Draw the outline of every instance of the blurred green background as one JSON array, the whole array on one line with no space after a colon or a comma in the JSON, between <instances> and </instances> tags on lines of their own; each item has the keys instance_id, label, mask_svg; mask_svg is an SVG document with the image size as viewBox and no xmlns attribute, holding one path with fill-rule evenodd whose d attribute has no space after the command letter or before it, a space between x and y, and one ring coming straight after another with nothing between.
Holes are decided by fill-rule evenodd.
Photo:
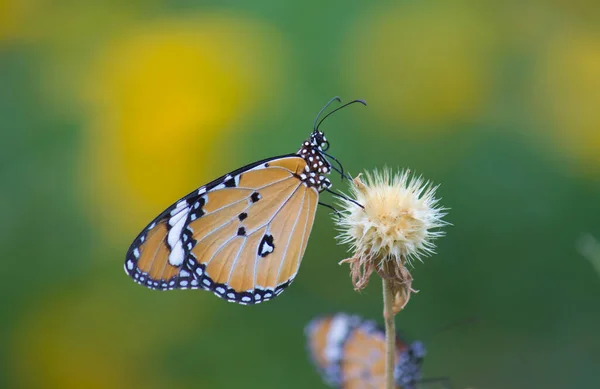
<instances>
[{"instance_id":1,"label":"blurred green background","mask_svg":"<svg viewBox=\"0 0 600 389\"><path fill-rule=\"evenodd\" d=\"M314 315L343 310L381 321L380 284L374 280L362 294L353 292L347 268L336 263L347 256L346 248L336 245L334 227L327 209L320 209L298 279L282 296L266 304L250 307L232 305L201 291L154 292L134 284L123 272L124 253L141 228L174 200L215 177L255 160L296 151L310 131L315 114L333 95L367 100L369 108L355 106L332 116L323 127L332 145L331 151L353 173L382 166L407 167L441 185L442 205L451 208L446 237L438 241L438 254L415 267L413 287L420 290L396 321L408 338L425 340L429 352L424 365L424 377L449 376L455 388L597 388L600 381L600 279L591 262L577 251L577 242L585 232L600 239L600 7L597 0L470 1L333 1L86 1L0 0L0 252L3 280L0 284L0 388L325 388L307 360L303 327ZM436 334L440 328L473 315L478 322ZM331 178L337 188L347 189L337 176Z\"/></svg>"}]
</instances>

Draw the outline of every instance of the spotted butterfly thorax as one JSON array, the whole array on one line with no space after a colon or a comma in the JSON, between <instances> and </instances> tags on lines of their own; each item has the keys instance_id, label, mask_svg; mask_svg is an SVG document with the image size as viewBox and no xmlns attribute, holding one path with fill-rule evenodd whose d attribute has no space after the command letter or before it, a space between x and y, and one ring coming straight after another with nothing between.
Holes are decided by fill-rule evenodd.
<instances>
[{"instance_id":1,"label":"spotted butterfly thorax","mask_svg":"<svg viewBox=\"0 0 600 389\"><path fill-rule=\"evenodd\" d=\"M385 388L385 333L373 321L366 321L355 315L339 313L334 315L322 317L312 320L305 329L310 357L324 380L329 386L347 389L355 388L376 389ZM421 378L421 367L426 351L423 344L419 341L415 341L409 344L398 338L396 344L396 352L394 374L394 379L398 389L415 389Z\"/></svg>"}]
</instances>

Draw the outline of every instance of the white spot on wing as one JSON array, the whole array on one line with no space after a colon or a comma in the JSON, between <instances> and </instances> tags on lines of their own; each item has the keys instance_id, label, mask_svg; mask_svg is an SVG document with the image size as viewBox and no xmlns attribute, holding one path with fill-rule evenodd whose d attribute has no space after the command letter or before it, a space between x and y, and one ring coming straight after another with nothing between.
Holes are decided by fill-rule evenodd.
<instances>
[{"instance_id":1,"label":"white spot on wing","mask_svg":"<svg viewBox=\"0 0 600 389\"><path fill-rule=\"evenodd\" d=\"M169 260L168 258L169 263L173 266L180 267L184 260L184 251L180 241L179 240L175 246L174 246L169 254Z\"/></svg>"},{"instance_id":2,"label":"white spot on wing","mask_svg":"<svg viewBox=\"0 0 600 389\"><path fill-rule=\"evenodd\" d=\"M135 258L138 259L139 259L140 253L138 248L136 247L133 252Z\"/></svg>"},{"instance_id":3,"label":"white spot on wing","mask_svg":"<svg viewBox=\"0 0 600 389\"><path fill-rule=\"evenodd\" d=\"M178 202L175 207L170 213L172 216L175 215L179 214L183 209L187 207L187 202L185 199Z\"/></svg>"},{"instance_id":4,"label":"white spot on wing","mask_svg":"<svg viewBox=\"0 0 600 389\"><path fill-rule=\"evenodd\" d=\"M337 362L341 357L342 347L342 343L347 336L349 331L348 318L344 315L337 315L332 320L329 331L327 335L327 339L326 346L324 351L325 357L329 363Z\"/></svg>"},{"instance_id":5,"label":"white spot on wing","mask_svg":"<svg viewBox=\"0 0 600 389\"><path fill-rule=\"evenodd\" d=\"M171 227L168 234L167 240L169 245L172 249L169 255L169 263L174 266L180 266L184 260L184 251L182 246L181 235L184 226L190 209L184 205L188 204L184 199L176 205L176 209L180 208L178 213L169 219L169 224Z\"/></svg>"},{"instance_id":6,"label":"white spot on wing","mask_svg":"<svg viewBox=\"0 0 600 389\"><path fill-rule=\"evenodd\" d=\"M264 242L264 243L261 248L261 255L264 256L269 253L272 253L274 249L274 247L270 245L269 244L268 242Z\"/></svg>"}]
</instances>

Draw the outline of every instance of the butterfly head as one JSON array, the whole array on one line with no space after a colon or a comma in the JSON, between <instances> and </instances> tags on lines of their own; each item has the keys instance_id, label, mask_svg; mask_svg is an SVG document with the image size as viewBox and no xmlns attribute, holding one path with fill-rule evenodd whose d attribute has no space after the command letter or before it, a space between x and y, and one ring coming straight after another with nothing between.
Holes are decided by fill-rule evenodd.
<instances>
[{"instance_id":1,"label":"butterfly head","mask_svg":"<svg viewBox=\"0 0 600 389\"><path fill-rule=\"evenodd\" d=\"M420 341L413 341L407 351L413 360L420 364L423 360L426 354L426 350L424 344Z\"/></svg>"},{"instance_id":2,"label":"butterfly head","mask_svg":"<svg viewBox=\"0 0 600 389\"><path fill-rule=\"evenodd\" d=\"M312 147L316 148L320 151L327 151L329 148L329 143L326 138L323 132L318 130L316 130L312 132L308 141Z\"/></svg>"},{"instance_id":3,"label":"butterfly head","mask_svg":"<svg viewBox=\"0 0 600 389\"><path fill-rule=\"evenodd\" d=\"M396 363L394 375L397 384L404 388L415 388L417 383L421 378L421 365L426 354L426 350L422 342L418 341L413 341L400 355Z\"/></svg>"}]
</instances>

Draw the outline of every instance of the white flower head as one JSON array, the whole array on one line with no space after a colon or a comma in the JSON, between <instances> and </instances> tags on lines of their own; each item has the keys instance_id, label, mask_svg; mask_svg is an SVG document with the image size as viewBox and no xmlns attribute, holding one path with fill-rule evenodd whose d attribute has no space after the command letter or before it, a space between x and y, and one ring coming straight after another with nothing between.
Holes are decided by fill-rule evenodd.
<instances>
[{"instance_id":1,"label":"white flower head","mask_svg":"<svg viewBox=\"0 0 600 389\"><path fill-rule=\"evenodd\" d=\"M435 245L433 241L445 234L439 229L449 223L441 219L446 215L446 208L439 206L439 199L435 197L435 192L438 187L420 177L413 176L408 169L395 174L391 169L384 167L383 171L365 172L366 182L361 181L360 175L354 179L351 189L353 199L341 199L342 212L336 223L340 231L338 238L341 243L349 243L355 253L354 257L363 268L371 267L379 270L388 262L392 261L400 267L414 259L422 260L422 256L428 256L434 253ZM365 207L359 207L353 200Z\"/></svg>"}]
</instances>

